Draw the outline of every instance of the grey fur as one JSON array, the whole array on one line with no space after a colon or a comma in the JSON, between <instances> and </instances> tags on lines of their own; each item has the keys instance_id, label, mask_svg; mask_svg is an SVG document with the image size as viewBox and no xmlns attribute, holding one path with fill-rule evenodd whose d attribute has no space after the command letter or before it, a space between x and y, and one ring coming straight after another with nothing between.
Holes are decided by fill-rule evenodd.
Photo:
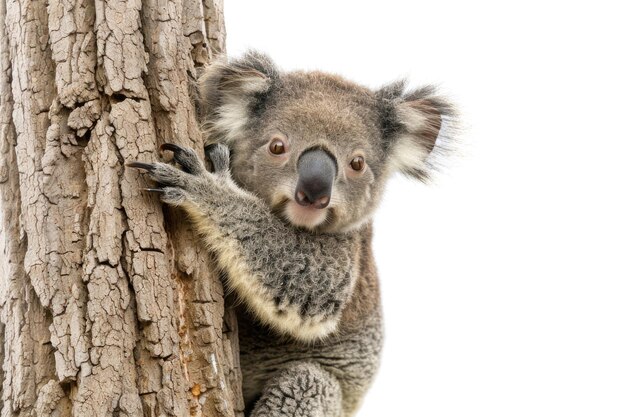
<instances>
[{"instance_id":1,"label":"grey fur","mask_svg":"<svg viewBox=\"0 0 626 417\"><path fill-rule=\"evenodd\" d=\"M340 417L342 413L341 406L341 388L336 379L315 362L300 362L294 361L278 373L265 385L261 399L255 404L254 417L307 417L311 416Z\"/></svg>"},{"instance_id":2,"label":"grey fur","mask_svg":"<svg viewBox=\"0 0 626 417\"><path fill-rule=\"evenodd\" d=\"M225 273L226 283L242 302L239 314L241 357L247 413L252 416L349 416L354 414L376 371L382 342L382 326L377 276L371 249L371 218L390 174L395 170L425 179L429 165L425 159L438 148L440 123L451 115L449 106L428 88L406 93L403 81L372 91L335 76L317 72L281 73L267 56L251 52L238 61L213 65L203 78L200 89L205 100L201 105L210 137L206 152L213 173L207 170L202 160L191 150L167 144L163 148L172 151L179 168L166 164L128 164L146 171L159 185L163 202L186 209ZM338 162L330 205L321 224L310 222L306 216L322 212L300 210L292 199L298 177L297 162L300 155L311 148L322 148ZM268 143L277 137L285 142L285 153L278 155L268 153ZM356 154L365 158L367 168L357 172L349 164Z\"/></svg>"}]
</instances>

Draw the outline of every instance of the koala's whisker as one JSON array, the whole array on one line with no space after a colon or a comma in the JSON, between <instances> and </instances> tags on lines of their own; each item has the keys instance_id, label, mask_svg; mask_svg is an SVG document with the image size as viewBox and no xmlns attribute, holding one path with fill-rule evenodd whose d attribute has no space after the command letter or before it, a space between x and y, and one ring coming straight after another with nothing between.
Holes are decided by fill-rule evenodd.
<instances>
[{"instance_id":1,"label":"koala's whisker","mask_svg":"<svg viewBox=\"0 0 626 417\"><path fill-rule=\"evenodd\" d=\"M333 207L329 207L331 208L328 208L327 216L326 217L322 223L325 226L329 226L333 224L336 218L336 209Z\"/></svg>"},{"instance_id":2,"label":"koala's whisker","mask_svg":"<svg viewBox=\"0 0 626 417\"><path fill-rule=\"evenodd\" d=\"M285 209L290 200L286 197L282 197L278 202L273 205L270 209L273 214L278 216L281 217L284 212Z\"/></svg>"}]
</instances>

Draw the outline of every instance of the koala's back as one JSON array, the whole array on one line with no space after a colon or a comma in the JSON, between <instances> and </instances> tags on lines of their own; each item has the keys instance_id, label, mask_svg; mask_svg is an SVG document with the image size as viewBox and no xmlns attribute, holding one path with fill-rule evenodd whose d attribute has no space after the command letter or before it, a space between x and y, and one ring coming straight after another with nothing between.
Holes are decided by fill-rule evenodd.
<instances>
[{"instance_id":1,"label":"koala's back","mask_svg":"<svg viewBox=\"0 0 626 417\"><path fill-rule=\"evenodd\" d=\"M243 388L247 409L251 409L250 405L259 397L268 380L296 362L314 362L336 377L341 386L344 415L348 416L355 412L361 400L372 381L378 367L383 334L379 295L378 279L371 249L371 225L363 230L363 237L360 242L359 274L352 297L344 310L338 331L325 339L311 343L303 342L279 335L260 324L242 308L238 312L241 367L243 374Z\"/></svg>"}]
</instances>

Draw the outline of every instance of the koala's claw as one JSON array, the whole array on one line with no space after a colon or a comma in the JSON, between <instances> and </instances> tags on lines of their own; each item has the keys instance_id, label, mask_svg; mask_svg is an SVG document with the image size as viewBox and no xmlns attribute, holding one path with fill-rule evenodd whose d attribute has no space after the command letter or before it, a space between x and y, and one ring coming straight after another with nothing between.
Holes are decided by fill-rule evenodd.
<instances>
[{"instance_id":1,"label":"koala's claw","mask_svg":"<svg viewBox=\"0 0 626 417\"><path fill-rule=\"evenodd\" d=\"M144 191L152 193L159 194L162 202L172 205L179 205L183 203L186 199L185 194L181 189L173 187L165 187L163 188L143 188L143 192Z\"/></svg>"},{"instance_id":2,"label":"koala's claw","mask_svg":"<svg viewBox=\"0 0 626 417\"><path fill-rule=\"evenodd\" d=\"M171 165L157 162L158 163L128 162L126 166L147 171L149 177L157 183L157 187L142 188L143 191L151 193L159 194L162 202L172 205L180 205L188 198L190 189L194 189L197 179L201 177L191 175Z\"/></svg>"},{"instance_id":3,"label":"koala's claw","mask_svg":"<svg viewBox=\"0 0 626 417\"><path fill-rule=\"evenodd\" d=\"M183 150L183 148L178 145L171 143L165 143L160 146L160 150L162 151L167 150L174 152L179 152Z\"/></svg>"},{"instance_id":4,"label":"koala's claw","mask_svg":"<svg viewBox=\"0 0 626 417\"><path fill-rule=\"evenodd\" d=\"M222 144L212 144L204 147L205 153L205 157L209 159L213 167L213 173L224 173L229 171L230 161L230 157L229 148Z\"/></svg>"},{"instance_id":5,"label":"koala's claw","mask_svg":"<svg viewBox=\"0 0 626 417\"><path fill-rule=\"evenodd\" d=\"M139 162L137 161L133 161L135 162L130 162L125 165L128 167L145 170L145 171L152 172L155 168L153 164Z\"/></svg>"},{"instance_id":6,"label":"koala's claw","mask_svg":"<svg viewBox=\"0 0 626 417\"><path fill-rule=\"evenodd\" d=\"M126 164L128 167L141 169L147 171L148 175L161 187L169 186L187 188L196 176L191 175L171 165L159 162L155 163L131 162Z\"/></svg>"},{"instance_id":7,"label":"koala's claw","mask_svg":"<svg viewBox=\"0 0 626 417\"><path fill-rule=\"evenodd\" d=\"M205 171L205 168L195 152L191 149L170 143L163 143L160 148L161 151L167 150L173 152L175 161L179 164L182 170L193 175L198 175Z\"/></svg>"},{"instance_id":8,"label":"koala's claw","mask_svg":"<svg viewBox=\"0 0 626 417\"><path fill-rule=\"evenodd\" d=\"M203 191L211 177L200 158L192 149L169 143L165 143L159 148L163 151L169 151L173 152L176 165L160 162L148 163L136 161L128 162L126 166L139 169L145 171L152 180L156 182L156 186L145 188L142 189L146 192L159 194L162 202L172 205L181 205L185 201L191 199L196 195L204 195Z\"/></svg>"},{"instance_id":9,"label":"koala's claw","mask_svg":"<svg viewBox=\"0 0 626 417\"><path fill-rule=\"evenodd\" d=\"M155 193L159 193L163 194L165 191L161 188L144 188L141 190L148 192Z\"/></svg>"},{"instance_id":10,"label":"koala's claw","mask_svg":"<svg viewBox=\"0 0 626 417\"><path fill-rule=\"evenodd\" d=\"M179 188L171 187L165 187L160 189L160 197L161 201L167 204L175 206L182 204L187 198L185 192Z\"/></svg>"}]
</instances>

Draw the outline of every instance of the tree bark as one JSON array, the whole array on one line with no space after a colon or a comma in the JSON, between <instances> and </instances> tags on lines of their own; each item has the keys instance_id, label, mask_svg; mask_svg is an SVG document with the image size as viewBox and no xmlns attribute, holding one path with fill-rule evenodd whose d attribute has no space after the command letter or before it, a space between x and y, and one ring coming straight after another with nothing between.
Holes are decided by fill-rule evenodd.
<instances>
[{"instance_id":1,"label":"tree bark","mask_svg":"<svg viewBox=\"0 0 626 417\"><path fill-rule=\"evenodd\" d=\"M163 208L156 197L140 191L148 182L138 173L123 166L130 160L156 161L160 144L171 141L203 151L202 136L196 120L192 89L199 68L224 51L224 27L221 0L36 0L5 0L0 5L0 321L2 372L1 416L242 416L241 375L239 370L236 319L233 311L224 306L223 289L213 263L179 212Z\"/></svg>"}]
</instances>

